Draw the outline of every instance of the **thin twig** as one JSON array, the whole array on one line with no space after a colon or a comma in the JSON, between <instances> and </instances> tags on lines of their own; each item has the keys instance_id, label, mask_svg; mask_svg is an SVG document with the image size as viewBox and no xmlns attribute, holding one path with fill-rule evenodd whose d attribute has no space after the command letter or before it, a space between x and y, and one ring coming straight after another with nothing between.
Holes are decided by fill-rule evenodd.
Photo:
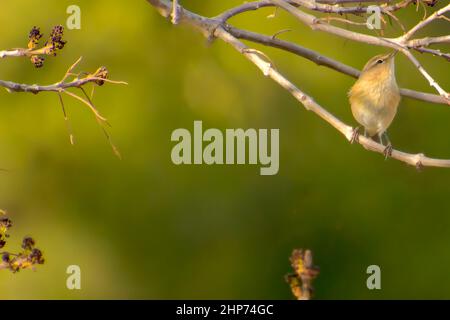
<instances>
[{"instance_id":1,"label":"thin twig","mask_svg":"<svg viewBox=\"0 0 450 320\"><path fill-rule=\"evenodd\" d=\"M279 35L289 32L293 31L291 30L293 29L284 29L282 30L281 30L275 33L271 36L272 39L276 39Z\"/></svg>"},{"instance_id":2,"label":"thin twig","mask_svg":"<svg viewBox=\"0 0 450 320\"><path fill-rule=\"evenodd\" d=\"M445 59L450 62L450 53L444 53L442 52L438 49L431 49L423 47L415 47L414 49L419 52L423 53L427 53L431 54L435 56L441 57Z\"/></svg>"},{"instance_id":3,"label":"thin twig","mask_svg":"<svg viewBox=\"0 0 450 320\"><path fill-rule=\"evenodd\" d=\"M386 14L395 21L399 25L403 32L404 34L406 31L406 29L399 19L391 12L389 11L385 11Z\"/></svg>"},{"instance_id":4,"label":"thin twig","mask_svg":"<svg viewBox=\"0 0 450 320\"><path fill-rule=\"evenodd\" d=\"M78 88L85 85L89 83L93 83L97 81L104 81L108 83L115 84L120 84L127 85L127 83L122 81L113 81L108 79L104 79L92 76L87 77L79 79L75 79L69 82L60 82L50 85L39 85L35 84L31 85L27 84L23 84L10 81L0 80L0 87L3 87L10 92L29 92L35 94L42 92L59 92L63 89L74 88Z\"/></svg>"},{"instance_id":5,"label":"thin twig","mask_svg":"<svg viewBox=\"0 0 450 320\"><path fill-rule=\"evenodd\" d=\"M97 119L98 122L104 134L112 149L116 156L120 159L122 158L121 154L118 149L113 142L111 137L104 125L106 124L106 125L110 126L110 124L106 121L102 121L99 119ZM80 89L82 89L81 90L85 96L87 101L96 109L93 103L92 99L86 92L82 86Z\"/></svg>"},{"instance_id":6,"label":"thin twig","mask_svg":"<svg viewBox=\"0 0 450 320\"><path fill-rule=\"evenodd\" d=\"M427 18L423 20L417 24L412 28L403 36L401 38L402 41L405 42L411 38L414 34L435 20L440 18L442 16L447 12L450 11L450 4L448 4L448 5L442 8L435 12Z\"/></svg>"},{"instance_id":7,"label":"thin twig","mask_svg":"<svg viewBox=\"0 0 450 320\"><path fill-rule=\"evenodd\" d=\"M323 21L327 23L329 23L329 21L336 21L348 24L360 26L367 26L367 23L363 22L357 22L347 19L336 17L332 17L328 16L330 17L318 18L318 21Z\"/></svg>"},{"instance_id":8,"label":"thin twig","mask_svg":"<svg viewBox=\"0 0 450 320\"><path fill-rule=\"evenodd\" d=\"M116 146L112 143L112 139L104 127L104 124L108 124L107 119L101 115L92 102L92 98L87 95L84 86L90 83L97 85L102 85L103 83L120 84L127 84L126 82L107 79L107 72L106 68L100 68L93 74L86 73L81 79L79 75L74 75L73 71L83 58L80 57L77 61L70 66L60 81L51 85L22 84L9 81L0 80L0 87L4 87L8 92L29 92L35 94L42 92L55 92L58 94L67 127L69 133L70 143L74 145L74 140L71 127L67 115L62 95L65 94L81 102L88 107L93 114L103 130L114 153L120 158L120 154ZM84 98L68 90L72 88L80 89L86 98ZM76 76L72 81L67 81L71 76Z\"/></svg>"},{"instance_id":9,"label":"thin twig","mask_svg":"<svg viewBox=\"0 0 450 320\"><path fill-rule=\"evenodd\" d=\"M69 135L69 140L72 146L76 142L74 141L74 137L71 125L65 108L63 98L61 92L58 92L59 100L61 105L64 118Z\"/></svg>"},{"instance_id":10,"label":"thin twig","mask_svg":"<svg viewBox=\"0 0 450 320\"><path fill-rule=\"evenodd\" d=\"M178 9L179 7L178 0L173 0L172 16L172 20L171 21L174 25L178 24L179 20L179 16Z\"/></svg>"},{"instance_id":11,"label":"thin twig","mask_svg":"<svg viewBox=\"0 0 450 320\"><path fill-rule=\"evenodd\" d=\"M421 47L428 46L432 44L439 44L450 43L450 35L446 35L444 36L432 37L428 37L417 39L413 39L406 42L405 41L405 46L409 48Z\"/></svg>"}]
</instances>

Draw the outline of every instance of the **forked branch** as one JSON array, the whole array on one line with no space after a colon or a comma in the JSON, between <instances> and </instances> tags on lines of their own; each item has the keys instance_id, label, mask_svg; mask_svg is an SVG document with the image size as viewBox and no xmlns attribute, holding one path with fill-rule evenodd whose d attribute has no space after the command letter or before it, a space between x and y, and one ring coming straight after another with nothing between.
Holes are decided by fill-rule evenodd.
<instances>
[{"instance_id":1,"label":"forked branch","mask_svg":"<svg viewBox=\"0 0 450 320\"><path fill-rule=\"evenodd\" d=\"M317 30L329 33L350 40L364 43L372 45L385 47L400 51L409 59L430 84L447 102L450 106L450 96L448 92L444 90L430 74L424 69L420 63L409 51L410 44L408 42L409 39L415 31L412 34L406 33L407 37L391 38L378 37L366 34L356 32L341 28L325 23L323 23L313 15L306 13L299 9L293 6L285 0L269 0L275 5L283 9L299 20L299 21L308 26L313 30ZM450 10L450 4L438 11L439 15L433 15L423 21L427 23L420 23L413 28L418 30L437 18Z\"/></svg>"},{"instance_id":2,"label":"forked branch","mask_svg":"<svg viewBox=\"0 0 450 320\"><path fill-rule=\"evenodd\" d=\"M115 81L108 79L109 73L106 67L100 67L95 72L91 73L82 72L78 73L73 72L83 58L79 58L73 65L71 65L60 81L50 85L24 84L8 81L0 80L0 87L4 88L9 92L27 92L35 94L42 92L54 92L58 94L64 115L64 120L68 123L68 119L63 100L63 94L71 97L81 102L88 107L95 117L105 134L115 154L120 157L118 150L113 144L104 124L108 124L106 118L101 115L95 106L92 101L92 96L87 95L85 89L86 85L101 86L106 83L115 84L127 84L126 82L120 81ZM27 48L22 48L0 51L0 58L15 57L24 57L29 58L36 68L42 68L46 56L56 56L58 52L64 48L67 42L63 40L63 34L64 30L62 26L55 26L52 31L49 38L43 46L39 47L39 43L43 35L38 27L33 27L29 34L29 39ZM74 144L73 134L69 131L70 143ZM76 94L68 89L80 90L81 94ZM69 123L68 130L71 131Z\"/></svg>"},{"instance_id":3,"label":"forked branch","mask_svg":"<svg viewBox=\"0 0 450 320\"><path fill-rule=\"evenodd\" d=\"M7 269L14 273L18 272L25 269L35 269L37 265L40 265L44 263L44 258L41 250L35 246L35 240L28 236L23 238L20 252L14 253L7 251L0 251L0 270L5 270ZM0 210L0 249L3 250L7 243L9 236L9 230L12 226L12 222L6 215L5 211Z\"/></svg>"},{"instance_id":4,"label":"forked branch","mask_svg":"<svg viewBox=\"0 0 450 320\"><path fill-rule=\"evenodd\" d=\"M245 57L259 68L265 76L269 77L290 93L308 110L312 111L336 129L346 137L348 141L352 141L354 130L355 129L343 122L320 105L311 97L297 87L278 71L266 57L261 55L259 51L250 49L233 35L232 32L236 33L238 29L234 29L226 24L221 20L204 17L187 10L179 5L178 9L179 21L193 26L199 30L207 37L214 37L220 39L229 44ZM391 157L417 167L427 166L442 167L450 167L450 160L430 158L421 153L417 154L412 154L393 149ZM153 6L166 18L170 17L172 10L172 2L165 0L146 0ZM383 154L386 147L369 138L362 136L356 141L368 150ZM389 42L389 39L357 34L355 37L365 39L370 39L369 44L381 45L389 47L398 48L398 44ZM356 76L358 71L350 68L333 60L328 60L325 64L339 71ZM286 50L292 52L297 50L302 55L309 55L313 61L314 52L303 51L302 47L297 48L292 46L290 50ZM335 32L340 34L344 29L336 28ZM286 49L287 43L283 43L279 48ZM288 3L281 0L271 0L275 3L282 2ZM315 61L325 61L318 56ZM448 97L438 97L447 101ZM306 17L307 21L314 18ZM240 37L245 38L242 32Z\"/></svg>"}]
</instances>

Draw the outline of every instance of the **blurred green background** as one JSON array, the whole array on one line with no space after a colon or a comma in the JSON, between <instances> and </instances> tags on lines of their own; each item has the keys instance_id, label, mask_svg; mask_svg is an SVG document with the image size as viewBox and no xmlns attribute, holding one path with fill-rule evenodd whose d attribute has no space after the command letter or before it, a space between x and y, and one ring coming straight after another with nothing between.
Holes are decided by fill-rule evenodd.
<instances>
[{"instance_id":1,"label":"blurred green background","mask_svg":"<svg viewBox=\"0 0 450 320\"><path fill-rule=\"evenodd\" d=\"M0 173L0 207L7 210L14 224L7 250L17 250L24 235L34 236L47 261L35 271L26 270L16 274L0 271L0 299L195 298L291 299L290 289L282 277L291 270L288 259L293 248L311 248L322 271L315 284L318 299L450 298L450 185L450 170L427 168L420 173L416 169L349 144L340 134L312 113L307 112L291 96L266 77L231 47L218 41L211 45L189 27L169 25L146 1L29 0L3 2L0 14L0 49L26 46L28 31L36 24L47 36L54 24L65 24L67 5L78 4L82 11L82 30L66 30L67 46L57 58L47 58L44 68L36 70L28 60L17 58L0 60L0 79L28 83L55 83L79 56L84 57L78 71L93 71L103 64L109 68L112 79L128 81L130 86L106 85L96 90L95 102L112 125L111 133L124 158L117 160L89 110L70 97L64 98L77 143L71 147L57 94L45 93L37 95L0 93L0 167L8 170ZM192 127L194 120L202 120L204 128L280 128L280 170L277 176L259 176L259 166L175 166L170 159L172 130ZM402 150L450 158L450 142L447 131L450 114L448 107L404 99L389 134L394 146ZM291 27L292 31L281 36L358 68L382 49L311 31L280 11L275 19L265 18L274 11L268 8L231 20L234 25L268 34ZM354 125L346 95L354 79L275 49L263 49L292 81L343 120ZM424 79L404 57L397 57L397 76L400 86L433 92ZM209 17L243 1L183 0L183 6ZM423 55L418 57L443 88L450 88L448 65L444 60ZM73 264L82 267L82 291L66 289L66 267ZM382 290L368 291L366 268L375 263L382 269ZM412 6L398 14L408 28L422 17ZM448 22L435 22L426 29L429 35L449 34ZM399 27L387 26L386 35L400 35Z\"/></svg>"}]
</instances>

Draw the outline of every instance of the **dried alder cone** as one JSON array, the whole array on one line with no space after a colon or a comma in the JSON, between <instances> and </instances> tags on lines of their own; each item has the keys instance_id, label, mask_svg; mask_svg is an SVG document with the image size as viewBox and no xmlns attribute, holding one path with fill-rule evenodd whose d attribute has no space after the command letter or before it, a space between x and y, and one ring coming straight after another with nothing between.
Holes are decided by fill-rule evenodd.
<instances>
[{"instance_id":1,"label":"dried alder cone","mask_svg":"<svg viewBox=\"0 0 450 320\"><path fill-rule=\"evenodd\" d=\"M0 269L7 269L14 273L24 269L34 269L36 265L43 264L44 260L41 250L35 247L35 240L32 238L27 236L22 240L21 251L17 253L13 253L6 251L0 252L1 259L0 264ZM12 227L12 223L10 219L6 217L4 211L0 211L1 216L0 221L0 249L2 249L6 246L9 235L8 231Z\"/></svg>"}]
</instances>

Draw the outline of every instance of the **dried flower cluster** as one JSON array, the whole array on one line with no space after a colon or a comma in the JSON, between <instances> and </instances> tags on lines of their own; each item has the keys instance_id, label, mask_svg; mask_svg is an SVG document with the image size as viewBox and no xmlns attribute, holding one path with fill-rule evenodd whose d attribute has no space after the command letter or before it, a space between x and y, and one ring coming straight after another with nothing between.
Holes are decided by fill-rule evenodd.
<instances>
[{"instance_id":1,"label":"dried flower cluster","mask_svg":"<svg viewBox=\"0 0 450 320\"><path fill-rule=\"evenodd\" d=\"M5 251L0 253L1 257L0 265L0 269L8 269L14 273L19 271L23 269L34 269L35 265L42 264L44 263L44 259L41 250L35 247L35 240L28 236L23 239L21 247L23 249L17 253L13 253ZM6 244L9 237L8 231L12 227L12 223L10 219L6 217L0 217L0 249L4 248ZM0 214L4 215L4 211L0 211Z\"/></svg>"},{"instance_id":2,"label":"dried flower cluster","mask_svg":"<svg viewBox=\"0 0 450 320\"><path fill-rule=\"evenodd\" d=\"M293 273L287 274L285 278L287 282L290 286L293 294L297 300L311 300L314 290L312 283L314 279L318 276L319 272L319 268L313 265L312 253L310 250L294 249L290 258L291 265L294 271Z\"/></svg>"},{"instance_id":3,"label":"dried flower cluster","mask_svg":"<svg viewBox=\"0 0 450 320\"><path fill-rule=\"evenodd\" d=\"M99 79L94 82L98 85L101 86L106 82L104 81L105 80L108 79L109 73L109 72L106 67L102 66L103 67L98 68L94 74L92 75L96 78L98 78ZM104 79L103 81L100 79Z\"/></svg>"},{"instance_id":4,"label":"dried flower cluster","mask_svg":"<svg viewBox=\"0 0 450 320\"><path fill-rule=\"evenodd\" d=\"M64 48L66 41L63 40L64 28L62 25L56 25L52 30L49 39L47 40L42 48L37 48L40 41L43 36L41 32L39 27L34 26L31 30L29 34L28 50L29 50L28 54L32 62L36 68L42 68L46 55L51 56L56 56L58 51Z\"/></svg>"}]
</instances>

